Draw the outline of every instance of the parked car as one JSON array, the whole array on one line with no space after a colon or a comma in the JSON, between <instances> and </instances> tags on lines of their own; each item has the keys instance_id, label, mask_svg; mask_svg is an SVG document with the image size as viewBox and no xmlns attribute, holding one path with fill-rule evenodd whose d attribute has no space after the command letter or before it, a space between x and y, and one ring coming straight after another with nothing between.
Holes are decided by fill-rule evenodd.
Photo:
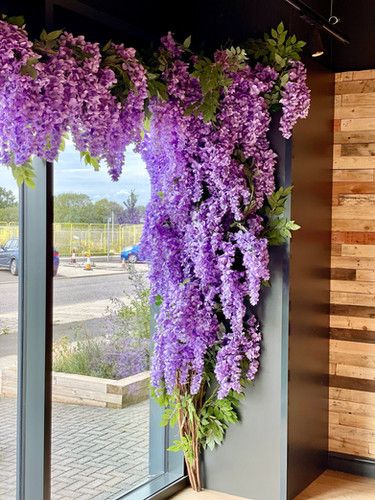
<instances>
[{"instance_id":1,"label":"parked car","mask_svg":"<svg viewBox=\"0 0 375 500\"><path fill-rule=\"evenodd\" d=\"M13 238L8 240L4 246L0 247L0 268L11 270L10 271L12 275L18 275L19 265L19 245L18 238ZM59 252L54 248L53 255L53 273L55 277L58 271L59 263Z\"/></svg>"},{"instance_id":2,"label":"parked car","mask_svg":"<svg viewBox=\"0 0 375 500\"><path fill-rule=\"evenodd\" d=\"M134 263L140 260L140 246L141 245L137 244L136 245L130 246L125 247L122 251L120 255L121 255L121 259L123 262L123 260L127 261L131 263Z\"/></svg>"}]
</instances>

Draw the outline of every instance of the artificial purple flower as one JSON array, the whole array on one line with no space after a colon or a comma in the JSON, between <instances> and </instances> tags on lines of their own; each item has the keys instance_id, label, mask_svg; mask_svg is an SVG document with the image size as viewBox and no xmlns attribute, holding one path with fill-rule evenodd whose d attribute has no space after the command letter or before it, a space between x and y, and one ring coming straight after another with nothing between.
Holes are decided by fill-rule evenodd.
<instances>
[{"instance_id":1,"label":"artificial purple flower","mask_svg":"<svg viewBox=\"0 0 375 500\"><path fill-rule=\"evenodd\" d=\"M298 119L307 117L310 105L310 93L306 81L307 77L305 65L300 61L290 61L291 68L289 72L289 79L282 92L282 96L280 102L282 105L282 116L280 120L280 130L285 138L290 138L291 136L292 130Z\"/></svg>"},{"instance_id":2,"label":"artificial purple flower","mask_svg":"<svg viewBox=\"0 0 375 500\"><path fill-rule=\"evenodd\" d=\"M112 68L104 66L99 44L86 41L82 35L77 37L65 32L58 39L55 53L38 62L39 55L35 54L24 30L0 20L0 163L23 164L33 153L50 161L55 160L64 134L70 132L76 147L80 151L89 151L91 155L107 162L112 179L117 180L122 170L125 150L128 145L140 143L144 119L143 109L147 93L146 71L136 58L135 50L121 45L111 45L122 60L122 67L131 82L131 89L120 103L112 92L117 80ZM22 68L32 59L37 73L35 78L21 72Z\"/></svg>"}]
</instances>

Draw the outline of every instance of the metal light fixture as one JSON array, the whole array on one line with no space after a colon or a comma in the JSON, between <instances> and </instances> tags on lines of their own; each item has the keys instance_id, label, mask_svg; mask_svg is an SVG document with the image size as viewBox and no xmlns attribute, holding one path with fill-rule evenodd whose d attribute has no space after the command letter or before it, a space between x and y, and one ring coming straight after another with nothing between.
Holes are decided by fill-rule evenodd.
<instances>
[{"instance_id":1,"label":"metal light fixture","mask_svg":"<svg viewBox=\"0 0 375 500\"><path fill-rule=\"evenodd\" d=\"M318 26L322 31L326 32L337 40L344 44L349 44L350 42L348 36L337 29L335 25L339 23L340 19L332 14L333 6L333 0L331 0L331 6L330 17L328 20L320 14L307 5L304 1L300 0L283 0L287 3L297 11L302 19L304 19L307 23L311 25Z\"/></svg>"},{"instance_id":2,"label":"metal light fixture","mask_svg":"<svg viewBox=\"0 0 375 500\"><path fill-rule=\"evenodd\" d=\"M324 48L320 32L317 28L314 28L311 38L311 56L315 58L322 56L324 53Z\"/></svg>"}]
</instances>

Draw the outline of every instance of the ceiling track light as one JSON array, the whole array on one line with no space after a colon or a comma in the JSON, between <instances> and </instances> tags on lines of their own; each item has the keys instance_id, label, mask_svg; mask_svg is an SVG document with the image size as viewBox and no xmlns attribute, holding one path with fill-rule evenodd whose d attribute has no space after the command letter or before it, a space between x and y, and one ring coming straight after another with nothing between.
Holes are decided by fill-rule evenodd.
<instances>
[{"instance_id":1,"label":"ceiling track light","mask_svg":"<svg viewBox=\"0 0 375 500\"><path fill-rule=\"evenodd\" d=\"M349 38L344 34L333 26L340 20L335 16L331 16L330 20L325 19L322 15L316 12L303 2L300 0L283 0L287 3L300 13L301 18L302 18L309 24L319 28L320 30L324 30L326 32L337 40L344 44L349 44L350 42Z\"/></svg>"},{"instance_id":2,"label":"ceiling track light","mask_svg":"<svg viewBox=\"0 0 375 500\"><path fill-rule=\"evenodd\" d=\"M312 33L311 38L311 56L315 58L322 56L324 53L324 48L321 36L320 31L315 27Z\"/></svg>"}]
</instances>

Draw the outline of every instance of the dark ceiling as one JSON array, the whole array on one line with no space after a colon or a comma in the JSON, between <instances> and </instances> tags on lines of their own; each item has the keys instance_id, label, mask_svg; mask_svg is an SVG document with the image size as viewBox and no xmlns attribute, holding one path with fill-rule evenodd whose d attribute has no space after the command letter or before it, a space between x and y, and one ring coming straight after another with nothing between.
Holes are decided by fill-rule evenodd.
<instances>
[{"instance_id":1,"label":"dark ceiling","mask_svg":"<svg viewBox=\"0 0 375 500\"><path fill-rule=\"evenodd\" d=\"M236 43L251 36L258 35L283 20L285 25L302 39L309 40L312 28L304 22L294 9L283 0L190 0L186 2L155 0L122 1L118 0L21 0L0 0L1 11L11 14L25 14L31 33L35 36L46 23L50 29L63 27L77 34L83 33L93 40L104 41L110 38L138 47L149 48L152 44L156 45L161 35L169 30L175 32L178 38L182 39L191 33L197 48L209 49L225 44L230 40ZM343 45L325 34L322 34L326 54L321 58L322 63L336 71L367 69L375 66L374 41L375 0L333 0L333 13L341 20L337 27L351 39L350 45ZM307 5L328 19L330 11L331 0L304 0Z\"/></svg>"}]
</instances>

